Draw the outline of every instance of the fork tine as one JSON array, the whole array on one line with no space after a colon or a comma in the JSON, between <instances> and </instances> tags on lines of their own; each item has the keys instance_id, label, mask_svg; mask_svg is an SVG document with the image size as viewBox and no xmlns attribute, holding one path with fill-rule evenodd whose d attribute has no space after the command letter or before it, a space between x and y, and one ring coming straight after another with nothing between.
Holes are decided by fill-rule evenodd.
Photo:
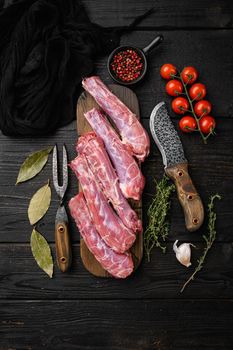
<instances>
[{"instance_id":1,"label":"fork tine","mask_svg":"<svg viewBox=\"0 0 233 350\"><path fill-rule=\"evenodd\" d=\"M68 184L68 174L67 157L67 152L65 144L63 146L63 182L64 192L66 191Z\"/></svg>"},{"instance_id":2,"label":"fork tine","mask_svg":"<svg viewBox=\"0 0 233 350\"><path fill-rule=\"evenodd\" d=\"M58 182L58 174L57 167L58 169L57 158L57 145L55 145L53 149L53 167L52 165L53 172L52 170L53 178L53 183L56 190L57 192Z\"/></svg>"},{"instance_id":3,"label":"fork tine","mask_svg":"<svg viewBox=\"0 0 233 350\"><path fill-rule=\"evenodd\" d=\"M58 180L58 166L57 151L57 147L55 144L53 151L53 184L56 191L60 199L61 200L62 200L66 191L68 184L68 177L67 158L67 154L66 149L64 144L63 148L63 164L62 168L63 174L63 182L62 186L59 185Z\"/></svg>"}]
</instances>

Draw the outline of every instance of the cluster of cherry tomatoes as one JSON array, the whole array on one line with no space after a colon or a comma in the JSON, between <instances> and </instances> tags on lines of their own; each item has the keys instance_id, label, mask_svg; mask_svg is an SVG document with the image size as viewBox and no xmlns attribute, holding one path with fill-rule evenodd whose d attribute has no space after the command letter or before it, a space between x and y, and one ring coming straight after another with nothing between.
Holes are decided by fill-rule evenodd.
<instances>
[{"instance_id":1,"label":"cluster of cherry tomatoes","mask_svg":"<svg viewBox=\"0 0 233 350\"><path fill-rule=\"evenodd\" d=\"M173 64L164 64L160 70L160 74L164 79L169 80L166 85L166 92L171 96L177 97L172 102L172 108L175 113L184 116L180 119L179 126L182 131L188 133L199 130L205 142L209 135L213 134L216 124L215 120L210 114L212 107L210 102L204 99L206 95L206 88L204 84L200 83L196 83L199 74L195 68L190 66L183 69L181 73L179 73Z\"/></svg>"}]
</instances>

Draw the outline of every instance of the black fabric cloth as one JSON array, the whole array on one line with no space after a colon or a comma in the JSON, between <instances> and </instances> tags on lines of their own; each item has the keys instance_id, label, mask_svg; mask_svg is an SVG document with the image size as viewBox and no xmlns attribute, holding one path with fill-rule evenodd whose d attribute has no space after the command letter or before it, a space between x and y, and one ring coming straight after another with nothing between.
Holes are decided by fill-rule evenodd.
<instances>
[{"instance_id":1,"label":"black fabric cloth","mask_svg":"<svg viewBox=\"0 0 233 350\"><path fill-rule=\"evenodd\" d=\"M0 128L5 135L44 135L52 132L58 127L66 125L74 119L77 99L80 92L82 78L92 73L94 60L97 56L107 54L119 44L120 37L123 32L133 29L136 24L151 11L136 19L131 25L120 30L116 28L104 28L96 24L91 23L84 8L79 0L10 0L0 3L2 7L0 14Z\"/></svg>"}]
</instances>

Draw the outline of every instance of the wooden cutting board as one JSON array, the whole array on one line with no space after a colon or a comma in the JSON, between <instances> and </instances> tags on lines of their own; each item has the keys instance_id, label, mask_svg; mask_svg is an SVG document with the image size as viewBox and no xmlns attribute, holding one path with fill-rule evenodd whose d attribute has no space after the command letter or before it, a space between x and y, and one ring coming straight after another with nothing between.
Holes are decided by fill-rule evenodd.
<instances>
[{"instance_id":1,"label":"wooden cutting board","mask_svg":"<svg viewBox=\"0 0 233 350\"><path fill-rule=\"evenodd\" d=\"M77 108L77 128L78 136L80 136L87 132L92 130L92 129L87 121L84 116L84 112L85 113L94 107L98 107L98 105L90 94L84 91L78 99ZM107 271L102 268L100 264L93 255L88 249L84 241L81 238L80 245L80 250L81 258L86 269L94 275L100 277L112 277ZM117 96L139 117L139 106L137 97L133 91L128 88L118 85L110 85L109 87L112 92ZM143 255L143 233L137 235L137 239L131 249L132 254L134 262L135 269L139 266ZM142 219L142 205L141 201L130 200L131 205L137 213L140 219ZM81 192L81 187L79 189Z\"/></svg>"}]
</instances>

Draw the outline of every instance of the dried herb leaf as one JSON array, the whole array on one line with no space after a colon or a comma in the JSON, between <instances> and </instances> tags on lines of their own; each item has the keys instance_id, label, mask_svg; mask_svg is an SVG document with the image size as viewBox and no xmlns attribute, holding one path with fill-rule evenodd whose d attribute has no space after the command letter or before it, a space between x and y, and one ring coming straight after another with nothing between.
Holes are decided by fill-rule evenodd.
<instances>
[{"instance_id":1,"label":"dried herb leaf","mask_svg":"<svg viewBox=\"0 0 233 350\"><path fill-rule=\"evenodd\" d=\"M42 270L48 274L50 278L52 278L53 272L53 261L50 248L46 240L39 232L34 229L33 230L31 236L31 247L32 253L37 263Z\"/></svg>"},{"instance_id":2,"label":"dried herb leaf","mask_svg":"<svg viewBox=\"0 0 233 350\"><path fill-rule=\"evenodd\" d=\"M28 180L32 178L38 174L43 168L47 162L49 153L50 153L53 148L54 147L48 147L50 148L43 149L39 151L37 151L28 156L20 168L16 183L17 184Z\"/></svg>"},{"instance_id":3,"label":"dried herb leaf","mask_svg":"<svg viewBox=\"0 0 233 350\"><path fill-rule=\"evenodd\" d=\"M28 209L28 217L31 225L33 225L36 223L44 216L48 209L50 205L51 199L51 190L50 186L48 181L48 183L40 188L33 196L30 201Z\"/></svg>"}]
</instances>

